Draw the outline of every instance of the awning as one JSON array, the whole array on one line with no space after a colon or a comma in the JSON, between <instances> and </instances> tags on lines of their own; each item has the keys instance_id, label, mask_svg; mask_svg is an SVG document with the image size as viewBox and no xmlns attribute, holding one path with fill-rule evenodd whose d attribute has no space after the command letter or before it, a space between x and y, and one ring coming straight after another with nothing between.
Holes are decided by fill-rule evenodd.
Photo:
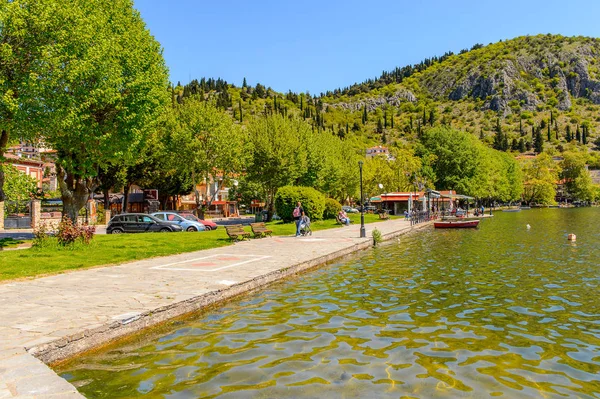
<instances>
[{"instance_id":1,"label":"awning","mask_svg":"<svg viewBox=\"0 0 600 399\"><path fill-rule=\"evenodd\" d=\"M446 198L453 199L475 200L475 198L474 197L458 194L441 194L441 197Z\"/></svg>"}]
</instances>

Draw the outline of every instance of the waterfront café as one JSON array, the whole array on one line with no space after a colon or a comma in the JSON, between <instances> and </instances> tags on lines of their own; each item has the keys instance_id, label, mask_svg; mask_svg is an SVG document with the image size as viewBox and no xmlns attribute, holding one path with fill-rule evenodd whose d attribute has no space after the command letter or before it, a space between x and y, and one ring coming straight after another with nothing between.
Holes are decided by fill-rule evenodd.
<instances>
[{"instance_id":1,"label":"waterfront caf\u00e9","mask_svg":"<svg viewBox=\"0 0 600 399\"><path fill-rule=\"evenodd\" d=\"M393 192L381 194L380 196L371 198L371 203L375 205L380 209L384 209L395 215L402 215L405 210L409 210L410 207L414 207L411 203L418 201L424 201L423 192L414 192L410 193L406 192Z\"/></svg>"},{"instance_id":2,"label":"waterfront caf\u00e9","mask_svg":"<svg viewBox=\"0 0 600 399\"><path fill-rule=\"evenodd\" d=\"M475 201L473 197L459 194L452 190L439 191L428 189L423 192L398 192L384 193L379 196L371 198L371 203L377 205L379 209L384 209L395 215L402 215L404 211L416 207L424 211L431 211L433 206L438 211L450 211L458 206L460 201L465 203L468 210L468 203Z\"/></svg>"}]
</instances>

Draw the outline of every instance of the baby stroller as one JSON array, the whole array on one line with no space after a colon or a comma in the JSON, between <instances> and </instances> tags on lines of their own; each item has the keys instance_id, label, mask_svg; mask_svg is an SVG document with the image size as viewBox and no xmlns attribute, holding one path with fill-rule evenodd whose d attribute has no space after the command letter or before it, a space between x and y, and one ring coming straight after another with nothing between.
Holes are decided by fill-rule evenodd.
<instances>
[{"instance_id":1,"label":"baby stroller","mask_svg":"<svg viewBox=\"0 0 600 399\"><path fill-rule=\"evenodd\" d=\"M311 221L310 223L310 218L305 215L301 218L300 223L300 232L301 236L307 236L312 235L312 231L310 227Z\"/></svg>"}]
</instances>

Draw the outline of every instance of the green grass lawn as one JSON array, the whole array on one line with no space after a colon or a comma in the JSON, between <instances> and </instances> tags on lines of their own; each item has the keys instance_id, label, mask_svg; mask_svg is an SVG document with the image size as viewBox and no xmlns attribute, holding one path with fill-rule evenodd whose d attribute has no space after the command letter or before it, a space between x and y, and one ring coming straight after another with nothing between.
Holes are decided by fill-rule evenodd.
<instances>
[{"instance_id":1,"label":"green grass lawn","mask_svg":"<svg viewBox=\"0 0 600 399\"><path fill-rule=\"evenodd\" d=\"M0 281L60 273L66 271L105 265L112 265L126 262L207 249L230 245L231 243L223 227L219 227L216 231L197 233L153 233L141 234L97 235L90 245L77 244L72 248L60 248L52 238L49 246L41 249L35 248L21 250L0 252ZM273 230L273 235L295 235L295 223L269 222L268 227ZM311 227L313 231L341 227L333 220L312 222ZM366 214L365 219L366 224L379 221L378 215ZM355 224L360 223L360 215L353 214L349 216ZM249 226L244 230L251 231Z\"/></svg>"}]
</instances>

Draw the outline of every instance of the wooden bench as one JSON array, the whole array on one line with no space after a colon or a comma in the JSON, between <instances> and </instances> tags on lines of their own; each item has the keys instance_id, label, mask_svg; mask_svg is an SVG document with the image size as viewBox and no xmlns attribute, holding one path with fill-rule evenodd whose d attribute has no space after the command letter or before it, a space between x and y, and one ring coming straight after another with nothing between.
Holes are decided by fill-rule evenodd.
<instances>
[{"instance_id":1,"label":"wooden bench","mask_svg":"<svg viewBox=\"0 0 600 399\"><path fill-rule=\"evenodd\" d=\"M260 238L273 235L272 234L272 230L268 229L266 227L264 222L259 222L255 223L251 223L250 225L255 238Z\"/></svg>"},{"instance_id":2,"label":"wooden bench","mask_svg":"<svg viewBox=\"0 0 600 399\"><path fill-rule=\"evenodd\" d=\"M226 225L225 227L227 234L231 239L236 241L243 240L250 237L250 233L245 231L244 230L242 225L241 224L237 224L235 225Z\"/></svg>"},{"instance_id":3,"label":"wooden bench","mask_svg":"<svg viewBox=\"0 0 600 399\"><path fill-rule=\"evenodd\" d=\"M389 215L387 212L380 212L379 215L379 219L385 220L389 219L390 216Z\"/></svg>"}]
</instances>

